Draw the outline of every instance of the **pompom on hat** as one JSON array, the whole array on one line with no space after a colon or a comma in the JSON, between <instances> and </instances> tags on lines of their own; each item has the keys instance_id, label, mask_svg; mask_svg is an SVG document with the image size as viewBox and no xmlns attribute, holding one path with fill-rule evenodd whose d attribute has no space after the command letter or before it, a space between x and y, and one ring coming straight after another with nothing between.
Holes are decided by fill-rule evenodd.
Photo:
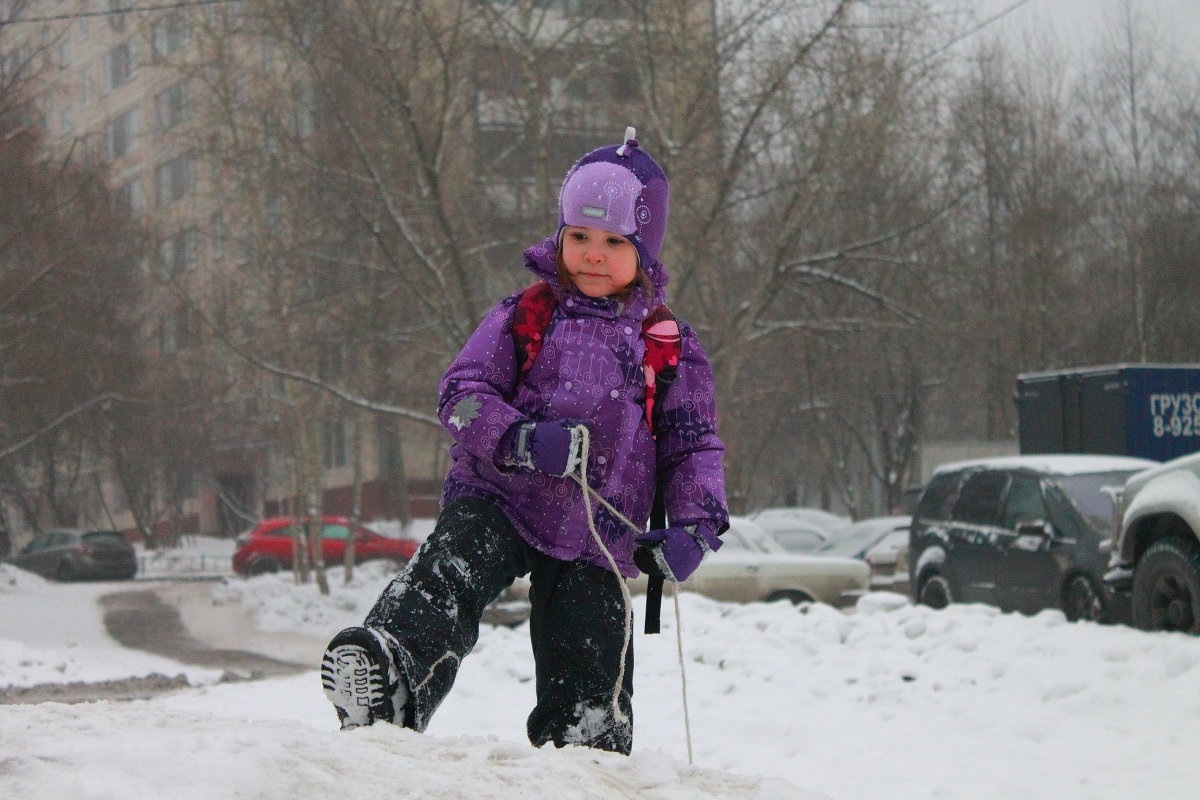
<instances>
[{"instance_id":1,"label":"pompom on hat","mask_svg":"<svg viewBox=\"0 0 1200 800\"><path fill-rule=\"evenodd\" d=\"M587 153L568 171L559 194L559 219L558 242L565 226L597 227L625 236L637 249L640 265L658 286L665 282L665 273L658 261L667 225L669 200L669 188L666 175L654 159L639 147L634 127L627 127L623 144L605 146Z\"/></svg>"}]
</instances>

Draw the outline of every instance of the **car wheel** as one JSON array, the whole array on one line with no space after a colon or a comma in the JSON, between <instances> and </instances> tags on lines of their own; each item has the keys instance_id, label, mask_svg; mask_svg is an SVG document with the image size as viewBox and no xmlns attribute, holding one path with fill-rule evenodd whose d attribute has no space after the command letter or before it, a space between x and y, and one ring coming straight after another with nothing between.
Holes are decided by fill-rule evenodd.
<instances>
[{"instance_id":1,"label":"car wheel","mask_svg":"<svg viewBox=\"0 0 1200 800\"><path fill-rule=\"evenodd\" d=\"M1081 620L1100 621L1106 617L1106 609L1103 596L1092 579L1085 575L1077 574L1070 577L1064 586L1062 597L1062 608L1068 620L1073 622Z\"/></svg>"},{"instance_id":2,"label":"car wheel","mask_svg":"<svg viewBox=\"0 0 1200 800\"><path fill-rule=\"evenodd\" d=\"M247 576L254 576L266 574L277 573L281 571L283 567L282 563L277 559L270 557L259 557L248 563L246 570Z\"/></svg>"},{"instance_id":3,"label":"car wheel","mask_svg":"<svg viewBox=\"0 0 1200 800\"><path fill-rule=\"evenodd\" d=\"M931 573L921 579L917 597L919 604L935 609L942 609L953 602L949 583L941 574Z\"/></svg>"},{"instance_id":4,"label":"car wheel","mask_svg":"<svg viewBox=\"0 0 1200 800\"><path fill-rule=\"evenodd\" d=\"M1177 538L1159 540L1148 548L1136 567L1132 592L1133 619L1136 626L1145 630L1200 633L1200 550L1195 542Z\"/></svg>"},{"instance_id":5,"label":"car wheel","mask_svg":"<svg viewBox=\"0 0 1200 800\"><path fill-rule=\"evenodd\" d=\"M803 592L798 590L784 590L771 593L766 599L766 602L780 602L784 601L789 602L793 605L797 605L808 602L809 603L814 602L814 599Z\"/></svg>"}]
</instances>

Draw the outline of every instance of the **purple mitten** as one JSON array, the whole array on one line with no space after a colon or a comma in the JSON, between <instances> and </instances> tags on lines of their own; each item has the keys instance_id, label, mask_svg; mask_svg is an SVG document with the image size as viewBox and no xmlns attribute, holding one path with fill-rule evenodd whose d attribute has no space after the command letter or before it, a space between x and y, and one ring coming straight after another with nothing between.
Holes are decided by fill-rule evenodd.
<instances>
[{"instance_id":1,"label":"purple mitten","mask_svg":"<svg viewBox=\"0 0 1200 800\"><path fill-rule=\"evenodd\" d=\"M694 572L707 552L718 550L723 543L712 525L703 523L648 531L635 537L637 545L633 555L635 564L646 574L678 582L685 581Z\"/></svg>"},{"instance_id":2,"label":"purple mitten","mask_svg":"<svg viewBox=\"0 0 1200 800\"><path fill-rule=\"evenodd\" d=\"M515 425L506 433L500 449L506 454L502 459L506 465L562 477L572 474L580 466L584 423L573 419L551 422L528 422Z\"/></svg>"}]
</instances>

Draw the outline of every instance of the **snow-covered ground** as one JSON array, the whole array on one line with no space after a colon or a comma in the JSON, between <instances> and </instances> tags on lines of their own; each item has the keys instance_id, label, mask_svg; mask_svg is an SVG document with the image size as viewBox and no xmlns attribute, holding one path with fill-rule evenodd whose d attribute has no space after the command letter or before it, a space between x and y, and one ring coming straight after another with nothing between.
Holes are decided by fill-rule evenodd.
<instances>
[{"instance_id":1,"label":"snow-covered ground","mask_svg":"<svg viewBox=\"0 0 1200 800\"><path fill-rule=\"evenodd\" d=\"M664 603L664 635L636 635L635 753L629 758L579 749L533 749L524 738L524 719L533 703L533 671L526 628L485 628L451 695L424 736L386 725L341 734L320 689L316 663L325 641L343 625L358 623L390 576L368 564L348 586L333 569L328 598L284 575L200 584L203 601L184 611L184 620L238 606L252 610L261 635L245 630L243 648L260 649L279 631L310 637L313 670L294 677L220 684L215 672L120 648L104 632L97 598L130 584L55 585L0 565L0 687L182 672L194 687L143 701L0 706L0 797L56 798L320 798L361 796L440 798L615 797L843 798L850 800L1065 798L1191 797L1197 781L1192 737L1200 721L1200 638L1067 622L1057 612L1026 618L968 605L940 611L912 607L893 594L871 594L849 615L823 606L725 605L687 594L680 599L694 766L689 766L672 603Z\"/></svg>"}]
</instances>

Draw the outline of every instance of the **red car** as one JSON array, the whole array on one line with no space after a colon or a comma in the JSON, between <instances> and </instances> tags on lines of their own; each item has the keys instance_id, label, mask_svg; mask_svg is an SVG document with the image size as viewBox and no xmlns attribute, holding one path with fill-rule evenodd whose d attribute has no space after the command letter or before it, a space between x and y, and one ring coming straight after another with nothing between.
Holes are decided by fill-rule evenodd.
<instances>
[{"instance_id":1,"label":"red car","mask_svg":"<svg viewBox=\"0 0 1200 800\"><path fill-rule=\"evenodd\" d=\"M239 538L232 562L234 572L240 575L251 576L293 568L292 526L296 521L292 518L280 517L264 520ZM407 562L415 553L418 543L411 539L384 537L358 525L355 534L355 563L378 559L390 559L399 566ZM346 517L324 516L322 520L322 552L327 566L341 564L350 530L350 522Z\"/></svg>"}]
</instances>

